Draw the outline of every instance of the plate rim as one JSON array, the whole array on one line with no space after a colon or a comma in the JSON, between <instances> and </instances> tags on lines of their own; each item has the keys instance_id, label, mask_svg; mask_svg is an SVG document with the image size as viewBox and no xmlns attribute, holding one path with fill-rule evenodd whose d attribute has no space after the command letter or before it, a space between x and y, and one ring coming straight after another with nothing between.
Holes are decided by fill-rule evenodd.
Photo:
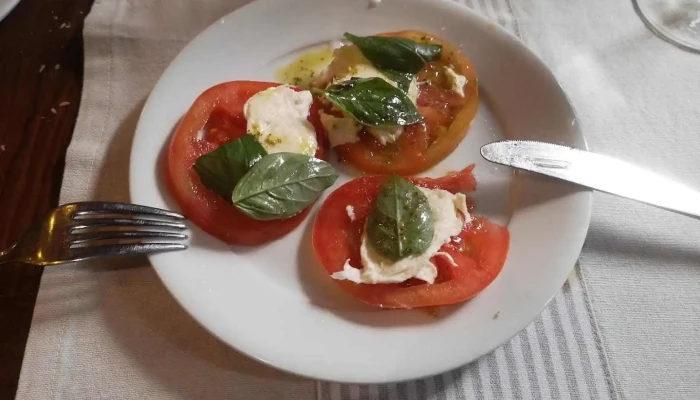
<instances>
[{"instance_id":1,"label":"plate rim","mask_svg":"<svg viewBox=\"0 0 700 400\"><path fill-rule=\"evenodd\" d=\"M369 381L357 380L330 379L277 364L260 356L251 353L244 348L235 345L218 333L211 327L177 295L177 291L169 281L166 267L153 260L158 255L147 255L148 259L161 281L175 301L201 326L215 337L242 354L266 365L298 376L330 382L362 384L370 384L411 381L436 375L471 363L499 348L521 332L541 314L558 292L553 292L540 307L535 316L526 324L498 344L474 359L461 362L457 365L447 365L442 370L418 376L412 376L396 380ZM520 47L524 54L542 70L556 87L573 116L575 121L573 134L582 142L581 149L588 150L588 144L579 123L577 112L565 91L550 68L519 38L496 23L465 5L443 0L410 0L410 1L436 7L445 7L486 25L494 27L500 36L505 37L510 43ZM146 100L141 110L130 152L129 167L129 195L132 202L138 189L134 183L133 176L135 172L133 155L136 151L137 137L143 117L150 112L154 96L162 80L190 48L196 46L199 41L220 22L241 11L267 3L274 4L283 0L254 0L219 18L201 31L180 50L161 74ZM583 237L579 246L575 246L577 256L568 271L569 276L574 269L583 247L590 225L593 207L593 189L582 188L579 192L584 198L585 204L580 206L580 212L584 215L585 225L580 227ZM559 289L566 282L567 277L558 285Z\"/></svg>"},{"instance_id":2,"label":"plate rim","mask_svg":"<svg viewBox=\"0 0 700 400\"><path fill-rule=\"evenodd\" d=\"M9 0L8 2L4 4L0 3L0 22L2 22L14 9L17 6L21 0Z\"/></svg>"}]
</instances>

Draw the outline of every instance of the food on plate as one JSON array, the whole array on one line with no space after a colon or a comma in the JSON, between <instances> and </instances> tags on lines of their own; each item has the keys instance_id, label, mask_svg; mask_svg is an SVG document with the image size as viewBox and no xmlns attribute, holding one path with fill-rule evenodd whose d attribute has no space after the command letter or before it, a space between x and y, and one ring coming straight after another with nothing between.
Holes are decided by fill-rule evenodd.
<instances>
[{"instance_id":1,"label":"food on plate","mask_svg":"<svg viewBox=\"0 0 700 400\"><path fill-rule=\"evenodd\" d=\"M397 176L365 176L346 183L330 194L321 207L313 228L313 246L319 260L332 279L344 290L363 302L383 308L411 308L451 304L468 300L480 292L494 280L504 265L509 245L509 234L507 229L479 216L471 215L465 193L475 189L476 184L471 167L439 178L404 178Z\"/></svg>"},{"instance_id":2,"label":"food on plate","mask_svg":"<svg viewBox=\"0 0 700 400\"><path fill-rule=\"evenodd\" d=\"M321 98L323 106L319 113L320 121L325 129L330 145L338 153L339 158L368 173L410 175L426 170L448 156L463 139L476 113L478 105L478 92L477 79L470 61L453 46L441 39L420 31L402 31L363 37L345 33L346 42L336 44L331 56L324 49L305 54L278 74L288 82L311 87L312 92Z\"/></svg>"},{"instance_id":3,"label":"food on plate","mask_svg":"<svg viewBox=\"0 0 700 400\"><path fill-rule=\"evenodd\" d=\"M307 215L309 207L339 177L333 167L325 161L324 142L325 138L318 116L319 105L309 92L276 83L244 81L233 81L217 85L203 92L194 102L176 129L171 139L166 156L166 181L171 194L185 215L202 229L219 239L231 244L256 245L279 238L294 229Z\"/></svg>"},{"instance_id":4,"label":"food on plate","mask_svg":"<svg viewBox=\"0 0 700 400\"><path fill-rule=\"evenodd\" d=\"M266 82L236 81L219 84L203 92L194 102L172 136L167 155L167 184L183 213L202 229L227 243L253 245L276 239L294 229L306 216L308 209L337 178L339 174L325 161L328 144L335 149L340 156L361 170L374 173L407 175L427 169L449 154L461 141L477 109L478 97L476 78L469 61L454 48L438 38L415 30L363 37L345 33L346 43L339 43L333 52L319 50L305 54L286 70L284 77L290 79L292 69L300 70L295 86Z\"/></svg>"}]
</instances>

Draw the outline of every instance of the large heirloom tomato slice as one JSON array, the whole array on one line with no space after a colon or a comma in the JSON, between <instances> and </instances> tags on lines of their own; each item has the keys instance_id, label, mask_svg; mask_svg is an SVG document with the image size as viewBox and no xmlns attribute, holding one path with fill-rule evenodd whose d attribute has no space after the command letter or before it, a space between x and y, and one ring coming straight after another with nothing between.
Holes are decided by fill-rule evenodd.
<instances>
[{"instance_id":1,"label":"large heirloom tomato slice","mask_svg":"<svg viewBox=\"0 0 700 400\"><path fill-rule=\"evenodd\" d=\"M441 58L427 64L416 76L419 84L418 110L424 119L424 123L405 127L403 133L396 143L381 144L375 137L363 130L360 134L360 141L335 147L341 159L345 160L364 172L379 174L388 174L411 175L425 170L433 166L450 154L460 144L477 112L479 99L476 73L471 63L457 48L438 38L419 31L402 31L377 35L401 37L423 43L439 44L443 46L443 52ZM445 70L449 66L457 73L467 78L463 97L448 88Z\"/></svg>"},{"instance_id":2,"label":"large heirloom tomato slice","mask_svg":"<svg viewBox=\"0 0 700 400\"><path fill-rule=\"evenodd\" d=\"M202 93L194 102L172 136L167 153L166 166L166 181L171 194L181 209L184 215L205 231L219 239L231 244L255 245L279 238L294 229L308 215L308 208L303 212L288 219L264 221L252 219L239 211L228 201L205 187L192 167L197 158L214 150L222 144L240 137L246 134L246 122L243 110L244 105L249 98L260 91L279 85L275 83L248 81L233 81L216 85ZM325 134L318 118L318 105L314 102L309 113L309 120L316 130L319 146L315 157L325 159Z\"/></svg>"},{"instance_id":3,"label":"large heirloom tomato slice","mask_svg":"<svg viewBox=\"0 0 700 400\"><path fill-rule=\"evenodd\" d=\"M453 266L442 257L434 257L431 261L438 267L438 277L432 285L416 279L396 284L359 284L344 280L333 280L344 290L363 302L376 306L388 308L411 308L452 304L470 299L491 283L500 272L505 262L509 244L509 233L507 229L489 221L483 217L475 217L453 241L443 246L440 251L450 254L458 266ZM365 176L347 183L333 192L323 204L316 219L313 231L313 246L319 260L329 275L342 270L347 259L354 266L360 267L360 247L362 234L367 217L382 185L388 177L381 176ZM476 184L472 172L472 166L461 171L436 179L423 178L411 179L416 185L433 189L443 189L452 192L464 192L473 190ZM346 210L347 205L353 206L355 219L351 221Z\"/></svg>"}]
</instances>

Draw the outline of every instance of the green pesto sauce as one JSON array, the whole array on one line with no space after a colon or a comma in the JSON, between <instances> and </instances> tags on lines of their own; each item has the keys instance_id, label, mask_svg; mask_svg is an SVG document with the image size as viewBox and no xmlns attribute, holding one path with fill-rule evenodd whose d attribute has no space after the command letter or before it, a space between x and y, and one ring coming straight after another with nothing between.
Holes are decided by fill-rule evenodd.
<instances>
[{"instance_id":1,"label":"green pesto sauce","mask_svg":"<svg viewBox=\"0 0 700 400\"><path fill-rule=\"evenodd\" d=\"M276 80L299 87L302 89L309 89L318 75L332 60L333 50L328 46L321 49L312 50L303 54L288 65L276 71Z\"/></svg>"}]
</instances>

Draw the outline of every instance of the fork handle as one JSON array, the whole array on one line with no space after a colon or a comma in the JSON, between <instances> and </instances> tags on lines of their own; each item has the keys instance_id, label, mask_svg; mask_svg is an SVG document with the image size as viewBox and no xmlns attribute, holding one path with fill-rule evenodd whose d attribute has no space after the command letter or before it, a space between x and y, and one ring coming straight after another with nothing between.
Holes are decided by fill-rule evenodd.
<instances>
[{"instance_id":1,"label":"fork handle","mask_svg":"<svg viewBox=\"0 0 700 400\"><path fill-rule=\"evenodd\" d=\"M14 259L11 254L11 250L13 250L15 246L16 245L14 245L9 248L5 250L0 250L0 265L13 261Z\"/></svg>"}]
</instances>

